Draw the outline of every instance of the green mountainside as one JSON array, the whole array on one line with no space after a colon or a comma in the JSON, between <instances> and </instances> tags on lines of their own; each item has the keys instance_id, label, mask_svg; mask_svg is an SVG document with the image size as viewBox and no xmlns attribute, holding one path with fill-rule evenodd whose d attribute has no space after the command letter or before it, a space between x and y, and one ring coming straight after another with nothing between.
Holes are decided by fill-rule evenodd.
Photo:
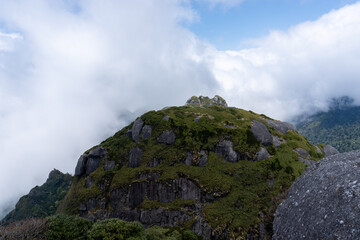
<instances>
[{"instance_id":1,"label":"green mountainside","mask_svg":"<svg viewBox=\"0 0 360 240\"><path fill-rule=\"evenodd\" d=\"M333 146L341 152L346 152L358 149L360 149L360 107L351 105L352 101L347 98L347 101L343 102L336 101L332 106L328 112L320 112L311 116L297 124L297 128L300 134L306 137L312 144L328 144Z\"/></svg>"},{"instance_id":2,"label":"green mountainside","mask_svg":"<svg viewBox=\"0 0 360 240\"><path fill-rule=\"evenodd\" d=\"M225 100L220 104L196 104L200 98L208 102L217 102L218 97L211 99L204 97L193 97L187 102L187 106L167 108L159 111L150 111L100 144L86 151L79 159L71 188L58 209L58 213L72 214L95 220L105 219L114 217L130 221L139 221L147 227L155 225L166 226L176 226L191 230L206 239L227 239L271 237L273 213L293 182L305 169L307 164L311 164L324 156L320 148L313 145L289 124L276 121L262 115L232 107L227 107Z\"/></svg>"},{"instance_id":3,"label":"green mountainside","mask_svg":"<svg viewBox=\"0 0 360 240\"><path fill-rule=\"evenodd\" d=\"M20 220L28 218L39 217L46 217L55 214L57 208L60 202L64 197L68 191L71 185L72 181L72 176L69 174L64 174L59 171L55 169L51 171L46 182L41 186L37 186L32 189L31 190L28 195L21 197L17 204L15 209L5 216L1 223L5 225Z\"/></svg>"}]
</instances>

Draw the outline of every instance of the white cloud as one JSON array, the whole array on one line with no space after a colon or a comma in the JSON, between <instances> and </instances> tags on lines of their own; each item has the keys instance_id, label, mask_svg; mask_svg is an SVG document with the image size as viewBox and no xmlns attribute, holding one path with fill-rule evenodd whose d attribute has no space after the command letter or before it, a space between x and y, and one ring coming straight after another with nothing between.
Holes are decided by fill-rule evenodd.
<instances>
[{"instance_id":1,"label":"white cloud","mask_svg":"<svg viewBox=\"0 0 360 240\"><path fill-rule=\"evenodd\" d=\"M213 62L214 73L219 82L223 87L223 94L231 104L248 109L267 114L273 117L281 119L290 119L298 114L310 112L321 109L326 111L329 98L345 95L350 95L360 104L360 99L357 92L360 87L360 64L360 27L360 2L329 13L314 22L306 22L293 27L286 31L274 31L266 37L252 41L256 48L228 52L214 51Z\"/></svg>"},{"instance_id":2,"label":"white cloud","mask_svg":"<svg viewBox=\"0 0 360 240\"><path fill-rule=\"evenodd\" d=\"M80 154L113 133L133 117L132 112L138 113L151 108L161 108L166 105L182 105L189 96L200 93L207 94L211 92L210 88L217 84L203 59L207 46L197 40L193 34L181 26L182 21L191 21L195 14L183 6L181 1L155 0L119 1L115 0L99 1L92 0L68 1L26 0L0 1L0 20L10 26L7 33L0 33L0 150L2 154L0 161L0 206L4 207L9 202L24 194L37 184L43 183L49 171L54 168L72 173Z\"/></svg>"}]
</instances>

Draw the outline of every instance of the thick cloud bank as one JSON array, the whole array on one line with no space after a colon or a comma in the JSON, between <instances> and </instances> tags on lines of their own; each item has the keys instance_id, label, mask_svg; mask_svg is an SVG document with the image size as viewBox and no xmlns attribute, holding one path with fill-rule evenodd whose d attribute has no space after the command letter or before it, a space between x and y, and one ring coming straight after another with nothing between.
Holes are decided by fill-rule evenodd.
<instances>
[{"instance_id":1,"label":"thick cloud bank","mask_svg":"<svg viewBox=\"0 0 360 240\"><path fill-rule=\"evenodd\" d=\"M273 117L284 119L290 119L299 114L328 109L328 99L345 95L353 97L358 105L360 101L358 92L360 88L360 27L360 2L329 13L314 22L306 22L293 27L286 32L276 31L261 39L251 41L257 47L238 51L228 51L224 52L214 51L213 66L215 77L224 88L223 94L230 104L268 114Z\"/></svg>"},{"instance_id":2,"label":"thick cloud bank","mask_svg":"<svg viewBox=\"0 0 360 240\"><path fill-rule=\"evenodd\" d=\"M0 206L4 206L26 192L32 187L45 181L48 172L54 168L72 173L79 155L123 126L137 114L129 116L131 112L139 113L145 110L161 108L165 105L182 105L188 96L196 94L213 94L210 89L216 87L217 83L209 70L203 56L207 45L199 42L193 34L180 25L185 21L191 21L194 13L179 2L165 0L119 1L115 0L57 1L36 0L26 1L0 1L0 100L0 151L2 155L0 161Z\"/></svg>"},{"instance_id":3,"label":"thick cloud bank","mask_svg":"<svg viewBox=\"0 0 360 240\"><path fill-rule=\"evenodd\" d=\"M303 23L283 32L275 31L263 38L252 41L255 48L222 52L202 41L184 27L198 17L191 7L191 0L139 0L129 1L107 0L102 1L92 0L59 1L41 0L0 0L0 150L2 154L0 161L0 209L5 209L35 185L44 182L48 172L53 168L72 173L80 154L116 131L145 110L162 108L166 105L182 105L190 95L222 95L230 105L255 111L286 121L299 114L327 108L327 102L330 98L348 95L360 103L358 95L360 70L360 3L348 6L325 15L316 21ZM232 6L243 1L237 0L196 0L206 2L211 6Z\"/></svg>"}]
</instances>

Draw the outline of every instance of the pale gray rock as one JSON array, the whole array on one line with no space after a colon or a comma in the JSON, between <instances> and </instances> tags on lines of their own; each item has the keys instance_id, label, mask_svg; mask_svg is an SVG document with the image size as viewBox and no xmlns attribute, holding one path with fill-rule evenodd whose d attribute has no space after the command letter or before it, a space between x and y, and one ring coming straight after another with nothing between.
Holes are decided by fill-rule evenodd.
<instances>
[{"instance_id":1,"label":"pale gray rock","mask_svg":"<svg viewBox=\"0 0 360 240\"><path fill-rule=\"evenodd\" d=\"M308 166L312 165L312 164L316 163L316 161L302 158L303 157L299 157L299 160Z\"/></svg>"},{"instance_id":2,"label":"pale gray rock","mask_svg":"<svg viewBox=\"0 0 360 240\"><path fill-rule=\"evenodd\" d=\"M259 142L265 146L271 146L273 143L273 138L265 124L255 120L253 120L251 130L254 136Z\"/></svg>"},{"instance_id":3,"label":"pale gray rock","mask_svg":"<svg viewBox=\"0 0 360 240\"><path fill-rule=\"evenodd\" d=\"M266 149L262 147L261 147L259 152L257 152L256 156L256 160L258 161L267 159L271 156L270 155Z\"/></svg>"},{"instance_id":4,"label":"pale gray rock","mask_svg":"<svg viewBox=\"0 0 360 240\"><path fill-rule=\"evenodd\" d=\"M235 151L233 149L233 145L232 141L228 140L221 140L215 147L215 153L222 157L228 161L234 163L240 160L239 158L239 154Z\"/></svg>"},{"instance_id":5,"label":"pale gray rock","mask_svg":"<svg viewBox=\"0 0 360 240\"><path fill-rule=\"evenodd\" d=\"M266 121L269 125L270 126L274 128L278 131L283 134L285 134L289 131L292 130L296 130L296 128L295 126L291 124L286 122L276 121L268 119L266 119Z\"/></svg>"},{"instance_id":6,"label":"pale gray rock","mask_svg":"<svg viewBox=\"0 0 360 240\"><path fill-rule=\"evenodd\" d=\"M170 117L170 116L167 115L163 117L162 120L167 121L169 121Z\"/></svg>"},{"instance_id":7,"label":"pale gray rock","mask_svg":"<svg viewBox=\"0 0 360 240\"><path fill-rule=\"evenodd\" d=\"M330 145L325 145L323 149L325 157L326 157L337 154L339 153L337 149L336 149Z\"/></svg>"},{"instance_id":8,"label":"pale gray rock","mask_svg":"<svg viewBox=\"0 0 360 240\"><path fill-rule=\"evenodd\" d=\"M310 157L309 153L305 150L301 148L295 148L294 151L299 154L302 158L306 158Z\"/></svg>"},{"instance_id":9,"label":"pale gray rock","mask_svg":"<svg viewBox=\"0 0 360 240\"><path fill-rule=\"evenodd\" d=\"M159 165L160 163L161 165L162 160L157 158L154 158L145 166L150 167L155 167Z\"/></svg>"},{"instance_id":10,"label":"pale gray rock","mask_svg":"<svg viewBox=\"0 0 360 240\"><path fill-rule=\"evenodd\" d=\"M113 161L107 161L104 166L104 170L106 171L110 171L114 169L115 165L115 161L111 160Z\"/></svg>"},{"instance_id":11,"label":"pale gray rock","mask_svg":"<svg viewBox=\"0 0 360 240\"><path fill-rule=\"evenodd\" d=\"M75 169L75 174L73 175L78 176L79 176L85 173L86 169L86 164L87 156L88 155L84 154L83 155L82 154L78 160L77 165Z\"/></svg>"},{"instance_id":12,"label":"pale gray rock","mask_svg":"<svg viewBox=\"0 0 360 240\"><path fill-rule=\"evenodd\" d=\"M321 153L322 155L322 153L321 149L317 146L315 146L316 148L317 153Z\"/></svg>"},{"instance_id":13,"label":"pale gray rock","mask_svg":"<svg viewBox=\"0 0 360 240\"><path fill-rule=\"evenodd\" d=\"M157 139L159 143L163 143L171 145L172 144L176 141L175 140L176 137L173 131L171 130L167 130L163 132Z\"/></svg>"},{"instance_id":14,"label":"pale gray rock","mask_svg":"<svg viewBox=\"0 0 360 240\"><path fill-rule=\"evenodd\" d=\"M286 142L287 141L282 138L276 137L278 136L273 136L273 145L277 148L281 146L281 144L286 143Z\"/></svg>"},{"instance_id":15,"label":"pale gray rock","mask_svg":"<svg viewBox=\"0 0 360 240\"><path fill-rule=\"evenodd\" d=\"M198 164L198 166L205 166L207 164L208 160L208 158L206 152L203 150L200 151L201 156L200 160Z\"/></svg>"},{"instance_id":16,"label":"pale gray rock","mask_svg":"<svg viewBox=\"0 0 360 240\"><path fill-rule=\"evenodd\" d=\"M140 133L144 124L143 120L140 118L139 118L134 121L131 131L132 133L132 138L137 144L139 141Z\"/></svg>"},{"instance_id":17,"label":"pale gray rock","mask_svg":"<svg viewBox=\"0 0 360 240\"><path fill-rule=\"evenodd\" d=\"M90 176L87 176L86 178L85 187L87 188L91 187L94 183L94 182Z\"/></svg>"},{"instance_id":18,"label":"pale gray rock","mask_svg":"<svg viewBox=\"0 0 360 240\"><path fill-rule=\"evenodd\" d=\"M360 150L338 154L327 157L308 167L305 171L293 184L285 201L277 207L273 225L274 232L273 239L277 240L280 239L295 240L302 239L359 239L360 235L360 181L359 177L360 169Z\"/></svg>"},{"instance_id":19,"label":"pale gray rock","mask_svg":"<svg viewBox=\"0 0 360 240\"><path fill-rule=\"evenodd\" d=\"M100 165L102 159L105 158L106 158L107 154L106 150L102 147L97 147L93 149L92 149L87 156L86 167L86 174L88 175L95 171Z\"/></svg>"},{"instance_id":20,"label":"pale gray rock","mask_svg":"<svg viewBox=\"0 0 360 240\"><path fill-rule=\"evenodd\" d=\"M192 165L192 159L193 157L191 153L189 152L187 152L187 156L185 160L184 159L184 164L189 166Z\"/></svg>"},{"instance_id":21,"label":"pale gray rock","mask_svg":"<svg viewBox=\"0 0 360 240\"><path fill-rule=\"evenodd\" d=\"M144 125L144 127L142 129L142 137L143 139L147 139L151 138L152 134L152 127L149 125Z\"/></svg>"},{"instance_id":22,"label":"pale gray rock","mask_svg":"<svg viewBox=\"0 0 360 240\"><path fill-rule=\"evenodd\" d=\"M140 166L141 164L141 159L143 152L143 150L137 146L130 150L129 159L128 167L135 168Z\"/></svg>"}]
</instances>

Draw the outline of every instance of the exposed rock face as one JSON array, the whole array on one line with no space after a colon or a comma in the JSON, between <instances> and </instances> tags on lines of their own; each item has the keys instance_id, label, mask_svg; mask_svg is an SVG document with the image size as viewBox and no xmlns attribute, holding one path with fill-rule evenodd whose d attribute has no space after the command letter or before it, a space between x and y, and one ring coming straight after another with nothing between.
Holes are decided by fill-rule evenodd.
<instances>
[{"instance_id":1,"label":"exposed rock face","mask_svg":"<svg viewBox=\"0 0 360 240\"><path fill-rule=\"evenodd\" d=\"M281 146L281 144L286 143L286 141L282 138L276 137L278 136L273 136L273 145L277 148Z\"/></svg>"},{"instance_id":2,"label":"exposed rock face","mask_svg":"<svg viewBox=\"0 0 360 240\"><path fill-rule=\"evenodd\" d=\"M252 125L251 130L253 134L258 141L265 146L271 146L273 143L273 138L268 129L264 124L258 121L254 120L252 123Z\"/></svg>"},{"instance_id":3,"label":"exposed rock face","mask_svg":"<svg viewBox=\"0 0 360 240\"><path fill-rule=\"evenodd\" d=\"M162 160L161 159L153 158L147 165L147 167L155 167L159 165L160 163L161 165Z\"/></svg>"},{"instance_id":4,"label":"exposed rock face","mask_svg":"<svg viewBox=\"0 0 360 240\"><path fill-rule=\"evenodd\" d=\"M115 161L111 160L113 161L107 161L104 166L104 170L107 171L113 170L115 166Z\"/></svg>"},{"instance_id":5,"label":"exposed rock face","mask_svg":"<svg viewBox=\"0 0 360 240\"><path fill-rule=\"evenodd\" d=\"M173 131L171 130L167 130L165 131L159 136L157 140L158 140L159 143L163 143L171 145L172 144L176 141L175 140L176 137Z\"/></svg>"},{"instance_id":6,"label":"exposed rock face","mask_svg":"<svg viewBox=\"0 0 360 240\"><path fill-rule=\"evenodd\" d=\"M139 142L140 134L142 128L144 124L143 120L140 118L138 118L138 119L134 121L131 132L132 132L132 139L137 143Z\"/></svg>"},{"instance_id":7,"label":"exposed rock face","mask_svg":"<svg viewBox=\"0 0 360 240\"><path fill-rule=\"evenodd\" d=\"M289 123L285 122L277 121L266 119L266 121L270 126L274 128L278 131L283 134L285 134L289 131L292 130L296 130L296 127L293 125Z\"/></svg>"},{"instance_id":8,"label":"exposed rock face","mask_svg":"<svg viewBox=\"0 0 360 240\"><path fill-rule=\"evenodd\" d=\"M302 158L306 158L310 157L310 156L307 151L301 148L295 148L294 151L299 154Z\"/></svg>"},{"instance_id":9,"label":"exposed rock face","mask_svg":"<svg viewBox=\"0 0 360 240\"><path fill-rule=\"evenodd\" d=\"M337 154L339 153L337 149L336 149L330 145L325 145L323 149L325 157L327 157L332 155Z\"/></svg>"},{"instance_id":10,"label":"exposed rock face","mask_svg":"<svg viewBox=\"0 0 360 240\"><path fill-rule=\"evenodd\" d=\"M310 166L295 182L290 189L287 199L279 206L276 212L274 222L274 234L273 239L359 239L360 233L360 220L359 216L360 206L360 182L359 178L360 166L360 150L346 153L329 156Z\"/></svg>"},{"instance_id":11,"label":"exposed rock face","mask_svg":"<svg viewBox=\"0 0 360 240\"><path fill-rule=\"evenodd\" d=\"M142 138L147 139L147 138L151 138L152 132L152 127L149 125L145 125L142 129Z\"/></svg>"},{"instance_id":12,"label":"exposed rock face","mask_svg":"<svg viewBox=\"0 0 360 240\"><path fill-rule=\"evenodd\" d=\"M233 143L229 140L222 140L216 145L215 149L215 153L226 159L228 161L233 163L238 161L239 159L238 153L237 152L233 150Z\"/></svg>"},{"instance_id":13,"label":"exposed rock face","mask_svg":"<svg viewBox=\"0 0 360 240\"><path fill-rule=\"evenodd\" d=\"M257 154L256 160L258 160L258 161L267 159L271 156L270 155L266 149L262 147L261 148L260 150Z\"/></svg>"},{"instance_id":14,"label":"exposed rock face","mask_svg":"<svg viewBox=\"0 0 360 240\"><path fill-rule=\"evenodd\" d=\"M130 150L129 159L128 167L135 168L140 166L141 164L141 158L143 153L142 149L137 146Z\"/></svg>"},{"instance_id":15,"label":"exposed rock face","mask_svg":"<svg viewBox=\"0 0 360 240\"><path fill-rule=\"evenodd\" d=\"M106 158L107 154L106 150L102 147L98 147L91 150L88 154L84 154L79 158L75 171L75 176L79 176L85 173L88 175L89 174L95 171L99 166L102 158Z\"/></svg>"},{"instance_id":16,"label":"exposed rock face","mask_svg":"<svg viewBox=\"0 0 360 240\"><path fill-rule=\"evenodd\" d=\"M208 107L213 106L228 107L228 106L225 100L221 97L217 95L213 97L215 98L210 99L209 97L200 96L198 97L194 96L187 100L186 105L186 106L195 107Z\"/></svg>"}]
</instances>

